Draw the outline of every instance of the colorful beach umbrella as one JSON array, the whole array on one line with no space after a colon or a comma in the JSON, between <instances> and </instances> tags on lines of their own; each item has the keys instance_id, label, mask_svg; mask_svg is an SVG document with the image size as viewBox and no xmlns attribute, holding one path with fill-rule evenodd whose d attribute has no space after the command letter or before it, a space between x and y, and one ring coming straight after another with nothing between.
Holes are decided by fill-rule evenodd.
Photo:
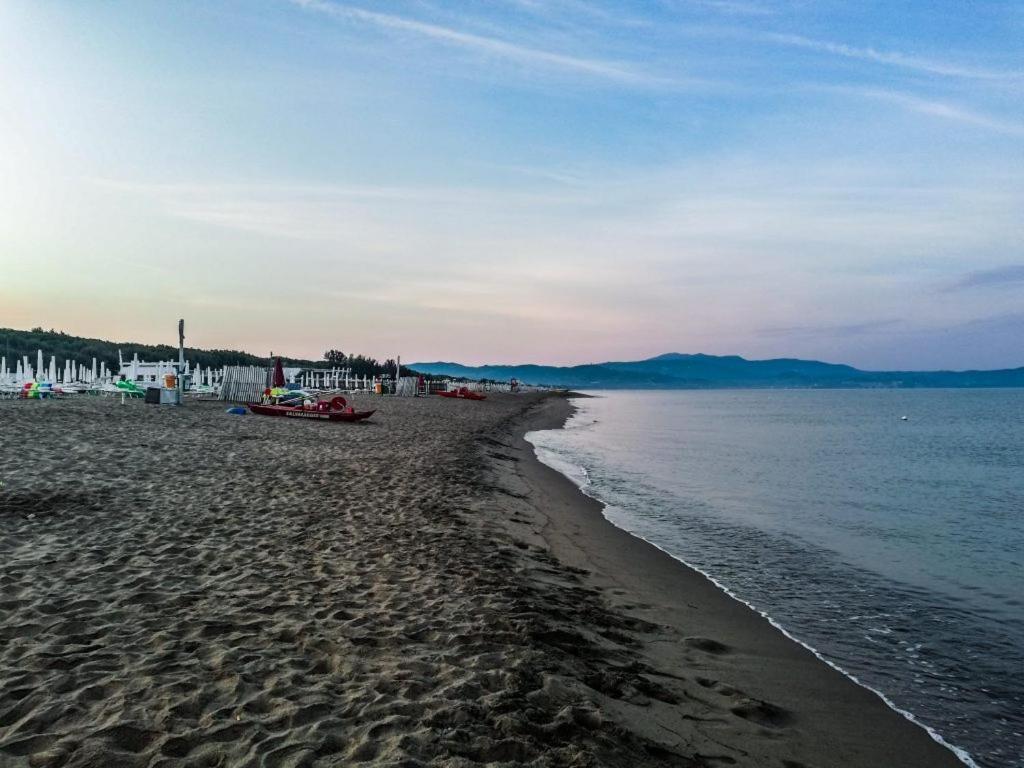
<instances>
[{"instance_id":1,"label":"colorful beach umbrella","mask_svg":"<svg viewBox=\"0 0 1024 768\"><path fill-rule=\"evenodd\" d=\"M274 388L281 388L285 387L286 381L281 359L279 356L275 360L274 368L271 385Z\"/></svg>"}]
</instances>

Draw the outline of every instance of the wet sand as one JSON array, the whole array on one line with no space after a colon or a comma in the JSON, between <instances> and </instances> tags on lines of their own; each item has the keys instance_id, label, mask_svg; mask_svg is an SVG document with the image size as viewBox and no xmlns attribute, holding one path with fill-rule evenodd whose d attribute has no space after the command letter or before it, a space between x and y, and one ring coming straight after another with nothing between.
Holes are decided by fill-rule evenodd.
<instances>
[{"instance_id":1,"label":"wet sand","mask_svg":"<svg viewBox=\"0 0 1024 768\"><path fill-rule=\"evenodd\" d=\"M563 397L494 396L482 403L429 399L358 399L381 409L370 424L320 424L225 414L221 403L191 403L181 410L91 397L46 402L0 401L0 736L0 766L594 766L958 766L950 752L695 573L604 521L596 504L534 458L523 432L562 424L571 407Z\"/></svg>"}]
</instances>

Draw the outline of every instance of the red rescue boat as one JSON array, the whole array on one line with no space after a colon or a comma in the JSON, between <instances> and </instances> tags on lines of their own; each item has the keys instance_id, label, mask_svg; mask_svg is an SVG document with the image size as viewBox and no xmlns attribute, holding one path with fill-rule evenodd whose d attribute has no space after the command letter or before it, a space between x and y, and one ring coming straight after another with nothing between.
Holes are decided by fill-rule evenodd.
<instances>
[{"instance_id":1,"label":"red rescue boat","mask_svg":"<svg viewBox=\"0 0 1024 768\"><path fill-rule=\"evenodd\" d=\"M356 422L366 419L374 414L375 410L359 412L347 405L345 399L341 397L336 397L329 401L319 401L313 405L267 404L251 404L247 407L252 413L260 415L323 421Z\"/></svg>"},{"instance_id":2,"label":"red rescue boat","mask_svg":"<svg viewBox=\"0 0 1024 768\"><path fill-rule=\"evenodd\" d=\"M486 396L472 391L465 387L462 387L456 390L439 392L437 394L443 397L452 398L457 398L473 400L485 400Z\"/></svg>"}]
</instances>

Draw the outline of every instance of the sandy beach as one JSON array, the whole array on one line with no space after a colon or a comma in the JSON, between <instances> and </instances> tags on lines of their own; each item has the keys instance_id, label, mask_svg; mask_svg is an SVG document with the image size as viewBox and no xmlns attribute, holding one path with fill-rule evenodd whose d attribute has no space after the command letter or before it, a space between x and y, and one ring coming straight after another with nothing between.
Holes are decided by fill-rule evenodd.
<instances>
[{"instance_id":1,"label":"sandy beach","mask_svg":"<svg viewBox=\"0 0 1024 768\"><path fill-rule=\"evenodd\" d=\"M564 424L572 403L559 395L494 396L484 402L360 396L355 403L380 409L370 423L320 424L225 414L222 402L196 402L178 410L106 398L0 403L0 766L627 766L928 767L961 765L926 734L696 573L604 520L598 505L534 457L524 432Z\"/></svg>"}]
</instances>

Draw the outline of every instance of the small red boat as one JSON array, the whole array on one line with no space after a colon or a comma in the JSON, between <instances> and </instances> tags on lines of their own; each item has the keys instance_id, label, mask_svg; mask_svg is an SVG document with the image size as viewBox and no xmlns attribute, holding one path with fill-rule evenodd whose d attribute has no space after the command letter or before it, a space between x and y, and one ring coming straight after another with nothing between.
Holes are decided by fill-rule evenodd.
<instances>
[{"instance_id":1,"label":"small red boat","mask_svg":"<svg viewBox=\"0 0 1024 768\"><path fill-rule=\"evenodd\" d=\"M270 416L313 420L351 422L361 421L368 418L374 414L375 410L359 412L354 410L351 406L346 406L346 401L341 397L336 397L330 401L319 401L313 405L263 404L251 404L247 407L254 414Z\"/></svg>"},{"instance_id":2,"label":"small red boat","mask_svg":"<svg viewBox=\"0 0 1024 768\"><path fill-rule=\"evenodd\" d=\"M462 387L456 390L439 392L437 394L443 397L452 398L457 398L473 400L485 400L486 396L472 391L465 387Z\"/></svg>"}]
</instances>

